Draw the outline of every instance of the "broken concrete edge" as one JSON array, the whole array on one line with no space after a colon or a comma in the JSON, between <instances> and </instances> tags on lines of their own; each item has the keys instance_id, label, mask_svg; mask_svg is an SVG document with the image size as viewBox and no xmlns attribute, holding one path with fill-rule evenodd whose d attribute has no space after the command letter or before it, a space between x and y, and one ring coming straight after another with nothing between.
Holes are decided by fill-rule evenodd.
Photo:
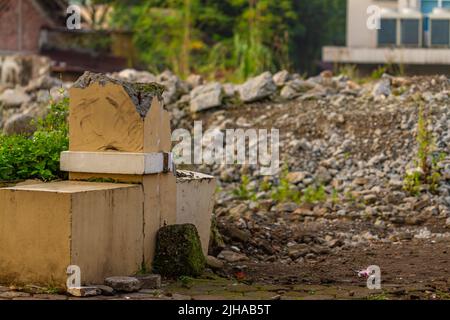
<instances>
[{"instance_id":1,"label":"broken concrete edge","mask_svg":"<svg viewBox=\"0 0 450 320\"><path fill-rule=\"evenodd\" d=\"M87 71L74 83L73 88L84 89L97 82L99 85L104 86L108 83L116 84L124 88L127 93L134 104L138 113L139 113L142 119L144 119L149 111L154 97L157 97L162 105L163 100L162 96L165 90L165 87L157 83L135 83L111 78L103 74L93 73Z\"/></svg>"},{"instance_id":2,"label":"broken concrete edge","mask_svg":"<svg viewBox=\"0 0 450 320\"><path fill-rule=\"evenodd\" d=\"M184 170L177 170L176 172L177 182L181 182L181 183L185 182L203 180L213 180L216 178L213 176L196 172Z\"/></svg>"}]
</instances>

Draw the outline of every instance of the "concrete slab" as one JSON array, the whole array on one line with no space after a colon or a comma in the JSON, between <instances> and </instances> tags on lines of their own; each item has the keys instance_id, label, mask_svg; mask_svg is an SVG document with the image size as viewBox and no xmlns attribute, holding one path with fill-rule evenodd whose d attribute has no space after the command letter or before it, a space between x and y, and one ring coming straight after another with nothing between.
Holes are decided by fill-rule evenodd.
<instances>
[{"instance_id":1,"label":"concrete slab","mask_svg":"<svg viewBox=\"0 0 450 320\"><path fill-rule=\"evenodd\" d=\"M7 283L50 285L64 287L67 279L66 270L69 265L78 265L81 270L81 279L83 284L103 283L104 277L111 276L133 274L141 268L143 253L143 191L140 185L76 182L55 182L0 189L0 282Z\"/></svg>"},{"instance_id":2,"label":"concrete slab","mask_svg":"<svg viewBox=\"0 0 450 320\"><path fill-rule=\"evenodd\" d=\"M202 244L202 248L205 255L207 256L210 236L211 220L214 204L214 194L216 187L215 178L211 176L195 172L187 171L177 171L177 212L176 223L181 224L190 223L196 225Z\"/></svg>"}]
</instances>

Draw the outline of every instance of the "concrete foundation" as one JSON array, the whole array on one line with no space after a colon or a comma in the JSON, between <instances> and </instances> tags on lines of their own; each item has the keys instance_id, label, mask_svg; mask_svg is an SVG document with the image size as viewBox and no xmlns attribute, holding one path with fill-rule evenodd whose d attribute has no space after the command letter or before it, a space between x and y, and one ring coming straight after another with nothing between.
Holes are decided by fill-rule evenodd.
<instances>
[{"instance_id":1,"label":"concrete foundation","mask_svg":"<svg viewBox=\"0 0 450 320\"><path fill-rule=\"evenodd\" d=\"M67 279L66 270L69 265L78 265L81 269L81 279L84 284L94 284L103 283L105 277L134 274L140 269L143 259L143 194L141 185L71 182L57 182L0 189L0 283L16 283L64 286Z\"/></svg>"},{"instance_id":2,"label":"concrete foundation","mask_svg":"<svg viewBox=\"0 0 450 320\"><path fill-rule=\"evenodd\" d=\"M211 176L199 173L186 171L177 171L177 211L176 224L183 224L190 223L196 225L202 244L202 248L205 255L207 255L210 236L211 220L214 204L214 194L216 187L215 178Z\"/></svg>"}]
</instances>

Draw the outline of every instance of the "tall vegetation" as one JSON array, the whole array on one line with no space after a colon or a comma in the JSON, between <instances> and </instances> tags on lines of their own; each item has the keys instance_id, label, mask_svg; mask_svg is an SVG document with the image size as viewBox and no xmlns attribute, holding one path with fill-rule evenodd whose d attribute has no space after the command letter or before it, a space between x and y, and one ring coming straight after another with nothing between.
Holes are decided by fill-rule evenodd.
<instances>
[{"instance_id":1,"label":"tall vegetation","mask_svg":"<svg viewBox=\"0 0 450 320\"><path fill-rule=\"evenodd\" d=\"M345 36L345 0L220 0L97 0L92 0L91 3L102 3L110 5L111 11L109 24L114 28L130 30L134 31L134 40L140 54L140 58L147 68L156 72L168 68L182 75L186 75L192 72L207 74L215 78L227 78L233 80L240 80L265 70L290 69L300 71L315 72L320 59L321 47L327 44L343 44Z\"/></svg>"}]
</instances>

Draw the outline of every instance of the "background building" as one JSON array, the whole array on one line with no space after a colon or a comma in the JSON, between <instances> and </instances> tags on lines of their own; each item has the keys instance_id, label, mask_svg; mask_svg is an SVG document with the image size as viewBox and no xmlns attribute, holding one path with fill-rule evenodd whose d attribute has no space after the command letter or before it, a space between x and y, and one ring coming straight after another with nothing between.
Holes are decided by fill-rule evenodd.
<instances>
[{"instance_id":1,"label":"background building","mask_svg":"<svg viewBox=\"0 0 450 320\"><path fill-rule=\"evenodd\" d=\"M134 65L134 49L132 41L132 33L109 30L106 25L101 29L92 28L88 23L89 17L84 7L82 13L82 30L70 30L66 27L67 11L70 2L66 0L49 1L45 0L0 0L0 67L1 65L1 56L20 55L35 55L47 57L52 61L52 71L62 75L67 78L76 78L86 70L97 72L115 72Z\"/></svg>"},{"instance_id":2,"label":"background building","mask_svg":"<svg viewBox=\"0 0 450 320\"><path fill-rule=\"evenodd\" d=\"M425 72L447 72L450 68L450 0L347 0L347 33L346 47L323 47L323 58L324 62L339 64L352 64L369 67L385 64L399 64L416 73ZM378 6L381 10L380 29L369 30L367 22L371 15L367 9L373 5Z\"/></svg>"}]
</instances>

